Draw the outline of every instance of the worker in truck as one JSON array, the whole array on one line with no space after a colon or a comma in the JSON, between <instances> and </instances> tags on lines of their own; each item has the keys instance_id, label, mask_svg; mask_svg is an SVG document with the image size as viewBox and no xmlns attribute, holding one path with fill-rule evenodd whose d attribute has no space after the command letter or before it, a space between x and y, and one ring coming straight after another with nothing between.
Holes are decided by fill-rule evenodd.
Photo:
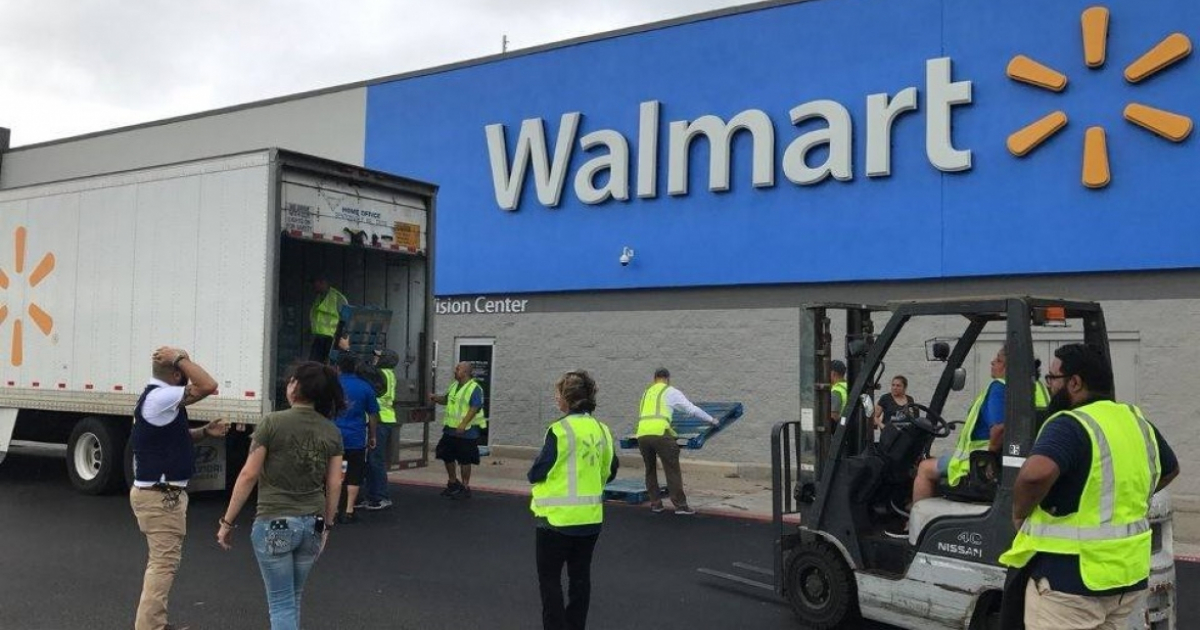
<instances>
[{"instance_id":1,"label":"worker in truck","mask_svg":"<svg viewBox=\"0 0 1200 630\"><path fill-rule=\"evenodd\" d=\"M1166 487L1180 472L1176 456L1156 428L1148 422L1136 406L1115 402L1111 367L1099 347L1071 343L1057 349L1046 379L1051 393L1050 414L1018 476L1013 489L1013 519L1017 534L1010 548L999 560L1009 567L1027 567L1029 579L1025 587L1024 623L1027 630L1122 628L1146 592L1151 567L1152 533L1147 517L1153 493Z\"/></svg>"},{"instance_id":2,"label":"worker in truck","mask_svg":"<svg viewBox=\"0 0 1200 630\"><path fill-rule=\"evenodd\" d=\"M135 618L135 630L162 630L168 627L168 597L181 560L188 505L187 485L194 472L194 443L209 437L223 437L228 429L221 420L215 420L200 428L190 429L187 407L217 392L217 382L183 350L170 347L159 347L152 356L152 378L139 398L133 412L134 422L130 438L132 442L134 479L130 494L130 503L140 529L146 538L149 552L140 599Z\"/></svg>"},{"instance_id":3,"label":"worker in truck","mask_svg":"<svg viewBox=\"0 0 1200 630\"><path fill-rule=\"evenodd\" d=\"M955 450L936 459L926 459L920 463L913 485L912 503L935 496L939 480L945 478L950 488L955 486L968 474L971 453L980 450L1001 451L1004 434L1007 352L1003 345L990 363L991 382L977 397L968 411L965 423L961 429Z\"/></svg>"},{"instance_id":4,"label":"worker in truck","mask_svg":"<svg viewBox=\"0 0 1200 630\"><path fill-rule=\"evenodd\" d=\"M660 368L654 372L654 379L642 395L636 435L639 450L643 458L645 469L645 481L653 512L658 513L664 511L657 475L657 460L661 458L667 481L668 493L677 515L691 515L696 513L688 504L683 485L679 459L680 448L676 441L676 434L670 425L674 410L682 411L716 426L720 424L712 416L690 402L683 393L670 385L670 372L665 368Z\"/></svg>"},{"instance_id":5,"label":"worker in truck","mask_svg":"<svg viewBox=\"0 0 1200 630\"><path fill-rule=\"evenodd\" d=\"M480 464L478 442L481 427L486 421L483 409L483 389L472 377L473 368L470 362L464 361L457 364L454 369L454 379L445 395L430 394L430 401L446 407L443 414L443 434L435 449L436 457L444 462L448 477L447 486L441 495L457 499L467 499L471 497L470 483L471 466Z\"/></svg>"},{"instance_id":6,"label":"worker in truck","mask_svg":"<svg viewBox=\"0 0 1200 630\"><path fill-rule=\"evenodd\" d=\"M347 298L335 288L331 286L325 274L316 274L312 280L312 286L317 295L310 310L310 326L313 336L309 359L315 361L324 363L328 361L340 318L341 307L348 304Z\"/></svg>"}]
</instances>

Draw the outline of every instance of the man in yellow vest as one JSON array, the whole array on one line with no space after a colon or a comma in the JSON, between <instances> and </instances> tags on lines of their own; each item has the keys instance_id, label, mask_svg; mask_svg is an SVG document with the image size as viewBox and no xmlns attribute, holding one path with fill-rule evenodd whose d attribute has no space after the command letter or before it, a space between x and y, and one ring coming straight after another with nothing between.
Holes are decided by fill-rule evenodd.
<instances>
[{"instance_id":1,"label":"man in yellow vest","mask_svg":"<svg viewBox=\"0 0 1200 630\"><path fill-rule=\"evenodd\" d=\"M830 376L831 389L830 404L831 421L835 427L847 402L848 394L848 385L845 379L847 371L845 363L839 360L831 361Z\"/></svg>"},{"instance_id":2,"label":"man in yellow vest","mask_svg":"<svg viewBox=\"0 0 1200 630\"><path fill-rule=\"evenodd\" d=\"M456 365L454 371L455 380L451 384L446 394L429 396L432 402L446 406L443 416L443 434L435 449L436 457L444 462L448 477L447 487L441 495L458 499L471 498L470 481L472 465L478 465L480 461L478 442L481 427L486 425L486 417L483 411L483 392L481 387L472 377L472 363L464 361ZM461 481L455 466L461 469Z\"/></svg>"},{"instance_id":3,"label":"man in yellow vest","mask_svg":"<svg viewBox=\"0 0 1200 630\"><path fill-rule=\"evenodd\" d=\"M379 408L379 423L377 427L377 446L368 452L368 471L364 490L366 495L365 509L375 511L393 506L388 488L387 473L390 438L396 424L395 401L396 379L394 370L399 362L398 352L390 349L375 350L375 366L383 382L383 393L377 397Z\"/></svg>"},{"instance_id":4,"label":"man in yellow vest","mask_svg":"<svg viewBox=\"0 0 1200 630\"><path fill-rule=\"evenodd\" d=\"M328 279L320 274L313 277L312 286L317 295L310 310L310 326L313 336L309 360L324 363L328 362L340 318L341 307L348 304L347 298L335 288L330 285Z\"/></svg>"},{"instance_id":5,"label":"man in yellow vest","mask_svg":"<svg viewBox=\"0 0 1200 630\"><path fill-rule=\"evenodd\" d=\"M990 364L991 382L977 397L970 408L965 423L961 428L954 452L945 454L936 459L927 459L921 462L914 480L912 496L913 503L936 495L938 482L945 477L950 487L956 486L969 471L970 453L986 449L995 452L1001 451L1004 435L1006 385L1005 380L1007 360L1006 349L1002 346Z\"/></svg>"},{"instance_id":6,"label":"man in yellow vest","mask_svg":"<svg viewBox=\"0 0 1200 630\"><path fill-rule=\"evenodd\" d=\"M676 434L670 425L674 410L682 411L716 426L718 421L688 400L683 393L670 385L670 372L664 368L659 368L654 375L654 381L645 391L641 399L636 436L645 467L645 481L653 513L664 512L657 475L657 459L661 459L666 477L669 495L677 515L692 515L696 512L689 506L684 492L679 459L680 448L676 441Z\"/></svg>"},{"instance_id":7,"label":"man in yellow vest","mask_svg":"<svg viewBox=\"0 0 1200 630\"><path fill-rule=\"evenodd\" d=\"M1152 494L1168 485L1178 475L1178 461L1167 443L1136 406L1114 402L1111 366L1099 348L1078 343L1059 347L1046 378L1051 393L1050 414L1017 478L1013 493L1013 520L1018 533L1010 549L999 560L1006 566L1029 569L1024 616L1026 630L1122 628L1145 592L1150 572L1152 531L1147 519Z\"/></svg>"},{"instance_id":8,"label":"man in yellow vest","mask_svg":"<svg viewBox=\"0 0 1200 630\"><path fill-rule=\"evenodd\" d=\"M550 426L541 451L527 475L532 486L531 509L537 519L536 560L541 594L543 630L584 630L590 601L590 569L594 548L601 532L603 517L603 493L605 485L615 477L619 466L610 429L592 416L596 403L597 385L586 371L576 370L565 374L556 384L556 404L563 415ZM562 584L563 566L568 572L569 601L564 603Z\"/></svg>"}]
</instances>

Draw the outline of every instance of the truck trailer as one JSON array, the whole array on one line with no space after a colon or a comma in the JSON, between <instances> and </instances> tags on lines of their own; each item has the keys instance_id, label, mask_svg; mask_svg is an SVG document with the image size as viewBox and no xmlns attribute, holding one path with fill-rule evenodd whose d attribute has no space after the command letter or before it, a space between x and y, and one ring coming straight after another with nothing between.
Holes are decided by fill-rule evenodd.
<instances>
[{"instance_id":1,"label":"truck trailer","mask_svg":"<svg viewBox=\"0 0 1200 630\"><path fill-rule=\"evenodd\" d=\"M275 148L0 190L0 462L14 442L66 444L69 477L80 492L97 494L126 488L132 410L150 377L152 351L165 345L185 348L219 383L218 393L188 409L192 421L223 419L235 426L226 440L208 440L197 448L196 490L221 489L238 471L253 426L267 413L287 406L283 385L289 365L309 357L312 278L323 275L357 307L369 312L377 329L365 340L398 352L396 404L398 423L415 425L417 436L403 441L420 447L420 456L405 463L420 466L427 460L432 331L433 233L436 185Z\"/></svg>"}]
</instances>

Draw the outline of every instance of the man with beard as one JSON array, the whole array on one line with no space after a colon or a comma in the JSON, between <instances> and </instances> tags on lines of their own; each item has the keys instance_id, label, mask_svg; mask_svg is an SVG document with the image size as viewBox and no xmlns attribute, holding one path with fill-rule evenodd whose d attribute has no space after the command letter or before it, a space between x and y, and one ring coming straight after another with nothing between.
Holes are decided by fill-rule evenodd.
<instances>
[{"instance_id":1,"label":"man with beard","mask_svg":"<svg viewBox=\"0 0 1200 630\"><path fill-rule=\"evenodd\" d=\"M1145 593L1150 572L1152 530L1147 518L1152 494L1168 485L1178 474L1178 462L1168 443L1135 406L1114 401L1112 367L1099 347L1071 343L1058 349L1046 378L1051 394L1048 418L1017 478L1014 489L1013 520L1018 533L1010 549L999 560L1008 567L1028 567L1030 577L1025 592L1024 622L1027 630L1125 627L1125 622Z\"/></svg>"}]
</instances>

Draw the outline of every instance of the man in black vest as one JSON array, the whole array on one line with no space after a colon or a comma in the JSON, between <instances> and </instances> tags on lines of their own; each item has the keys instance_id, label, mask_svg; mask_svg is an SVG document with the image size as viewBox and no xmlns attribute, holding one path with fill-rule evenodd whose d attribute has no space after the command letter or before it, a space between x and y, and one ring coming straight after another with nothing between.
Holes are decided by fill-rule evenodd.
<instances>
[{"instance_id":1,"label":"man in black vest","mask_svg":"<svg viewBox=\"0 0 1200 630\"><path fill-rule=\"evenodd\" d=\"M135 622L135 630L172 630L167 621L168 596L179 565L186 526L188 499L185 489L194 469L194 443L209 437L223 437L228 429L221 420L215 420L200 428L190 429L186 408L216 392L217 383L205 370L191 360L185 350L162 346L152 356L153 377L140 397L134 411L134 423L131 437L134 455L134 482L130 492L130 501L140 529L147 538L149 556Z\"/></svg>"}]
</instances>

